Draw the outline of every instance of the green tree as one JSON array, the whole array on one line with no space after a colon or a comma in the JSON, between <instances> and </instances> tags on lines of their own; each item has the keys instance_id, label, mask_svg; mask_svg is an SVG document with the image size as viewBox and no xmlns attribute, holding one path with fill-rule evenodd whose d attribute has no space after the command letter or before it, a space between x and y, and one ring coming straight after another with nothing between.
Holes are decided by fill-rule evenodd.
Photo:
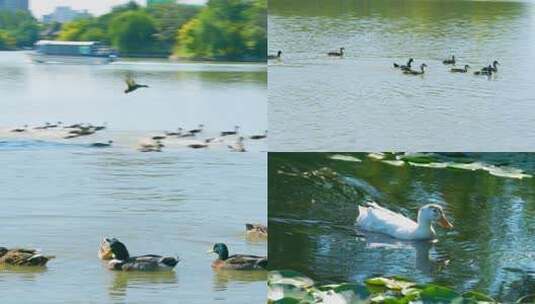
<instances>
[{"instance_id":1,"label":"green tree","mask_svg":"<svg viewBox=\"0 0 535 304\"><path fill-rule=\"evenodd\" d=\"M132 11L126 11L113 18L109 25L108 32L113 46L117 48L120 52L129 53L140 53L153 50L155 39L156 28L154 20L145 12L140 10L136 10Z\"/></svg>"},{"instance_id":2,"label":"green tree","mask_svg":"<svg viewBox=\"0 0 535 304\"><path fill-rule=\"evenodd\" d=\"M30 13L23 11L19 11L13 12L5 10L0 10L0 30L4 30L4 37L8 32L10 39L15 39L15 46L18 47L32 46L34 42L38 40L39 27L37 21Z\"/></svg>"},{"instance_id":3,"label":"green tree","mask_svg":"<svg viewBox=\"0 0 535 304\"><path fill-rule=\"evenodd\" d=\"M16 40L9 32L4 30L0 30L0 50L10 50L15 48L16 44Z\"/></svg>"}]
</instances>

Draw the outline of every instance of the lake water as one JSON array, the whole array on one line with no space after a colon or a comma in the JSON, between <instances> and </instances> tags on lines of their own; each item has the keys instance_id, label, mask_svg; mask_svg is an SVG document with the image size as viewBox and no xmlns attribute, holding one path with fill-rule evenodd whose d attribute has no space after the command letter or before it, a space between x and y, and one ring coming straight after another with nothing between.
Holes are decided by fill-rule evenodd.
<instances>
[{"instance_id":1,"label":"lake water","mask_svg":"<svg viewBox=\"0 0 535 304\"><path fill-rule=\"evenodd\" d=\"M266 99L265 68L257 65L222 64L183 64L149 61L137 61L100 66L36 65L27 63L23 53L0 53L0 88L4 109L0 117L0 151L1 219L3 223L2 246L40 248L46 254L58 256L43 270L5 269L0 270L0 289L3 303L36 302L56 303L75 302L106 303L213 303L253 303L266 301L265 272L213 272L210 265L216 256L205 254L214 242L226 242L232 252L267 255L267 241L245 238L245 222L266 223L266 158L264 141L251 143L251 153L231 153L222 148L203 151L176 148L171 142L162 153L139 153L134 146L142 138L181 126L194 127L199 123L207 125L206 137L239 124L245 134L261 133L266 127ZM125 243L132 255L147 254L178 255L182 259L173 273L121 273L108 271L96 255L103 236L115 236ZM8 128L25 124L40 124L57 120L73 123L80 121L96 123L107 122L109 128L97 135L71 141L63 139L52 131L33 131L28 134L7 133ZM122 75L129 71L137 75L138 81L150 84L151 88L124 96ZM91 149L86 143L107 139L117 140L117 145L108 149Z\"/></svg>"},{"instance_id":2,"label":"lake water","mask_svg":"<svg viewBox=\"0 0 535 304\"><path fill-rule=\"evenodd\" d=\"M532 128L535 111L535 93L531 68L535 63L535 4L531 1L436 1L413 0L405 1L383 0L375 1L353 0L319 1L298 0L294 1L272 0L269 5L269 54L282 50L282 59L270 61L269 72L269 113L272 136L269 150L276 151L371 151L375 150L492 151L523 151L532 149L535 138ZM429 66L424 76L405 75L392 67L392 62L405 63L409 57L415 58L415 68L424 62ZM471 73L496 59L500 62L498 74L490 78L475 76ZM472 68L468 74L453 73L441 62L453 54L457 57L457 68L469 64ZM346 54L343 59L327 57L326 53L345 46Z\"/></svg>"},{"instance_id":3,"label":"lake water","mask_svg":"<svg viewBox=\"0 0 535 304\"><path fill-rule=\"evenodd\" d=\"M444 168L428 168L405 165L398 167L370 158L365 154L350 154L362 162L341 157L332 158L335 153L270 153L268 170L269 220L270 233L269 246L270 268L275 269L290 269L301 272L321 284L360 281L377 275L402 276L420 282L433 282L454 288L460 291L475 290L489 294L506 303L512 303L521 296L533 293L535 286L535 246L532 238L535 227L535 179L527 177L521 179L492 175L487 172ZM354 225L357 215L357 206L370 198L385 207L415 219L419 207L430 202L441 204L454 227L450 232L436 226L438 242L408 242L358 230ZM532 176L535 172L535 154L474 154L461 157L449 155L439 157L453 163L471 159L485 163L521 169Z\"/></svg>"}]
</instances>

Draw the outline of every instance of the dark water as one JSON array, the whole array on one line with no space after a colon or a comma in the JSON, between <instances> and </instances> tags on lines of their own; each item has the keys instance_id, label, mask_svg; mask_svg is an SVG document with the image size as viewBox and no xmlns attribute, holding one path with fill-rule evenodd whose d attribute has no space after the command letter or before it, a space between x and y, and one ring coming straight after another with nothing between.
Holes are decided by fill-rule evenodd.
<instances>
[{"instance_id":1,"label":"dark water","mask_svg":"<svg viewBox=\"0 0 535 304\"><path fill-rule=\"evenodd\" d=\"M292 1L272 0L269 7L269 52L283 51L282 60L269 62L269 114L273 137L270 144L271 151L371 151L376 150L523 151L532 149L535 135L532 131L535 95L531 67L535 66L535 4L531 1L442 1L348 0L320 1L298 0ZM501 63L498 74L489 79L468 74L451 73L441 60L456 54L458 66L470 65L473 71L487 65L496 59ZM424 77L407 76L392 68L392 62L406 62L409 57L413 57L417 66L424 61L429 66ZM345 46L346 55L343 59L326 57L326 52Z\"/></svg>"},{"instance_id":2,"label":"dark water","mask_svg":"<svg viewBox=\"0 0 535 304\"><path fill-rule=\"evenodd\" d=\"M369 158L364 154L352 154L363 162L354 162L329 159L332 153L271 153L268 160L269 202L268 210L270 230L269 248L270 266L274 269L291 269L299 271L321 283L330 283L344 281L359 281L375 275L400 275L421 282L434 282L462 290L477 290L487 293L505 302L510 302L535 290L535 180L531 178L518 179L492 176L488 172L389 165ZM415 219L419 207L430 202L441 204L455 227L450 232L437 227L438 242L405 242L376 234L359 231L353 226L357 215L357 205L370 198L390 209ZM535 173L535 154L482 154L467 155L467 157L491 164L513 166L531 174ZM458 157L443 157L454 162Z\"/></svg>"}]
</instances>

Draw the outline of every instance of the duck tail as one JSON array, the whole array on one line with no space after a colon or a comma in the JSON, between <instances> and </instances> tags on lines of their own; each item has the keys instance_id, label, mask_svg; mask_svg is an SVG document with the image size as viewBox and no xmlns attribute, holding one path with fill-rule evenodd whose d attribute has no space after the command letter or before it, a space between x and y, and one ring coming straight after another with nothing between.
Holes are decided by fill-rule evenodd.
<instances>
[{"instance_id":1,"label":"duck tail","mask_svg":"<svg viewBox=\"0 0 535 304\"><path fill-rule=\"evenodd\" d=\"M393 67L395 68L399 68L401 66L399 64L395 63L393 63Z\"/></svg>"},{"instance_id":2,"label":"duck tail","mask_svg":"<svg viewBox=\"0 0 535 304\"><path fill-rule=\"evenodd\" d=\"M44 256L39 254L33 256L28 259L28 264L32 266L45 266L49 260L55 258L55 256Z\"/></svg>"},{"instance_id":3,"label":"duck tail","mask_svg":"<svg viewBox=\"0 0 535 304\"><path fill-rule=\"evenodd\" d=\"M174 257L164 257L159 261L169 267L173 268L178 264L180 260L178 256Z\"/></svg>"}]
</instances>

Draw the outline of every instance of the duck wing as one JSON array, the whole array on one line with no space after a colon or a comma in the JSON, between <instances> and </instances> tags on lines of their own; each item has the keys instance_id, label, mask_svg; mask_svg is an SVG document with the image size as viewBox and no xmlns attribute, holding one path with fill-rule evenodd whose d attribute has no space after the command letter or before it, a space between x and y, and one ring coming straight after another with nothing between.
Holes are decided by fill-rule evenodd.
<instances>
[{"instance_id":1,"label":"duck wing","mask_svg":"<svg viewBox=\"0 0 535 304\"><path fill-rule=\"evenodd\" d=\"M265 257L250 255L236 254L238 255L233 255L224 261L228 265L233 269L239 270L254 269L263 269L267 267L267 258Z\"/></svg>"}]
</instances>

